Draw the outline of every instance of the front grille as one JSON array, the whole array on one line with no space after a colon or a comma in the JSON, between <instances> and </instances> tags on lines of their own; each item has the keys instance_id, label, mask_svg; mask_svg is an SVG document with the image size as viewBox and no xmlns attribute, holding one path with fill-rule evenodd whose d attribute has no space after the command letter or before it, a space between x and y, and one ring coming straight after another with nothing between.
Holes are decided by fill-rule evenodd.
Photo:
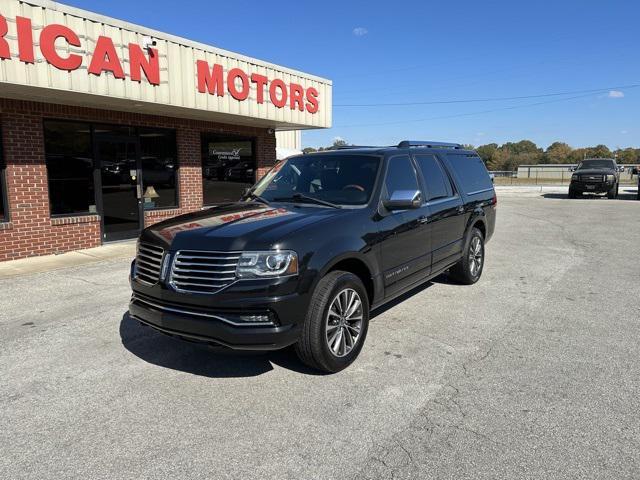
<instances>
[{"instance_id":1,"label":"front grille","mask_svg":"<svg viewBox=\"0 0 640 480\"><path fill-rule=\"evenodd\" d=\"M581 175L581 178L580 178L582 182L593 183L602 183L604 180L603 175Z\"/></svg>"},{"instance_id":2,"label":"front grille","mask_svg":"<svg viewBox=\"0 0 640 480\"><path fill-rule=\"evenodd\" d=\"M209 294L214 293L236 281L236 269L241 253L234 252L178 251L174 259L171 270L170 285L178 291Z\"/></svg>"},{"instance_id":3,"label":"front grille","mask_svg":"<svg viewBox=\"0 0 640 480\"><path fill-rule=\"evenodd\" d=\"M164 250L160 247L144 243L140 243L138 247L138 252L136 258L136 279L148 284L154 285L159 281L162 265Z\"/></svg>"}]
</instances>

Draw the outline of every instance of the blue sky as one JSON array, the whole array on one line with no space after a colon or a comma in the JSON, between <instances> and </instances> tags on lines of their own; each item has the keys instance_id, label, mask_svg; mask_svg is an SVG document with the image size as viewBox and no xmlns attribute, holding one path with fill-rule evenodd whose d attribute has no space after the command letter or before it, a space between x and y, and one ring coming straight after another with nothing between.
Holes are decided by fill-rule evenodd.
<instances>
[{"instance_id":1,"label":"blue sky","mask_svg":"<svg viewBox=\"0 0 640 480\"><path fill-rule=\"evenodd\" d=\"M545 147L557 139L578 147L603 143L612 148L640 145L640 88L616 88L640 83L640 3L632 0L594 1L576 0L532 1L497 0L432 2L418 1L325 0L321 2L219 1L192 0L180 2L160 0L65 0L69 4L329 78L334 81L333 129L307 132L302 136L305 146L330 145L336 136L357 144L391 144L406 138L479 144L530 139ZM340 105L388 103L434 102L579 92L602 89L597 92L503 101L374 107L349 107Z\"/></svg>"}]
</instances>

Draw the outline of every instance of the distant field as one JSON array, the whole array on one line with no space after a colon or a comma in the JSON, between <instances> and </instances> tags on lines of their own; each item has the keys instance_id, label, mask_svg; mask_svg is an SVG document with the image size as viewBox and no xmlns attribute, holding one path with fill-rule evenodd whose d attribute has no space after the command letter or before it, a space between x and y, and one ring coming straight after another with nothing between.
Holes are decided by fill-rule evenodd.
<instances>
[{"instance_id":1,"label":"distant field","mask_svg":"<svg viewBox=\"0 0 640 480\"><path fill-rule=\"evenodd\" d=\"M560 179L528 178L496 177L494 183L501 186L510 185L568 185L571 178ZM637 185L637 179L635 176L632 181L629 177L621 178L620 183L622 185Z\"/></svg>"}]
</instances>

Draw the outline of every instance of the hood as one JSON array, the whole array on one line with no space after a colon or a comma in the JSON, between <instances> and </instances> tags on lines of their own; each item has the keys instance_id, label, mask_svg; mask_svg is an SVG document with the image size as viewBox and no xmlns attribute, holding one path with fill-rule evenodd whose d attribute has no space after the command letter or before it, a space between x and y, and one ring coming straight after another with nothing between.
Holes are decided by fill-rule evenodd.
<instances>
[{"instance_id":1,"label":"hood","mask_svg":"<svg viewBox=\"0 0 640 480\"><path fill-rule=\"evenodd\" d=\"M210 250L231 251L269 249L274 247L280 239L300 229L315 223L343 214L348 210L342 210L295 204L277 204L268 206L258 203L241 202L217 206L204 210L176 217L151 226L143 231L141 239L168 249Z\"/></svg>"},{"instance_id":2,"label":"hood","mask_svg":"<svg viewBox=\"0 0 640 480\"><path fill-rule=\"evenodd\" d=\"M616 170L611 168L590 168L588 169L582 169L576 170L573 172L574 174L585 175L597 175L612 174L616 173Z\"/></svg>"}]
</instances>

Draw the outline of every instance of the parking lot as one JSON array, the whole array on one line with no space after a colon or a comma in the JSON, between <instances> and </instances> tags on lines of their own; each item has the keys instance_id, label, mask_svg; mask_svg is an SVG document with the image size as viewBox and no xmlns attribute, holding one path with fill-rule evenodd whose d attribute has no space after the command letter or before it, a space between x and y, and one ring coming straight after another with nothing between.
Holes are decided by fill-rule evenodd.
<instances>
[{"instance_id":1,"label":"parking lot","mask_svg":"<svg viewBox=\"0 0 640 480\"><path fill-rule=\"evenodd\" d=\"M324 376L305 369L290 351L259 355L223 355L155 333L127 318L129 261L119 260L0 280L0 478L64 478L101 479L132 478L282 479L473 478L640 478L640 260L640 205L633 189L625 188L619 200L596 199L568 200L561 193L513 192L499 195L497 232L488 246L484 276L476 286L459 286L442 276L374 315L364 350L354 365L337 375Z\"/></svg>"}]
</instances>

